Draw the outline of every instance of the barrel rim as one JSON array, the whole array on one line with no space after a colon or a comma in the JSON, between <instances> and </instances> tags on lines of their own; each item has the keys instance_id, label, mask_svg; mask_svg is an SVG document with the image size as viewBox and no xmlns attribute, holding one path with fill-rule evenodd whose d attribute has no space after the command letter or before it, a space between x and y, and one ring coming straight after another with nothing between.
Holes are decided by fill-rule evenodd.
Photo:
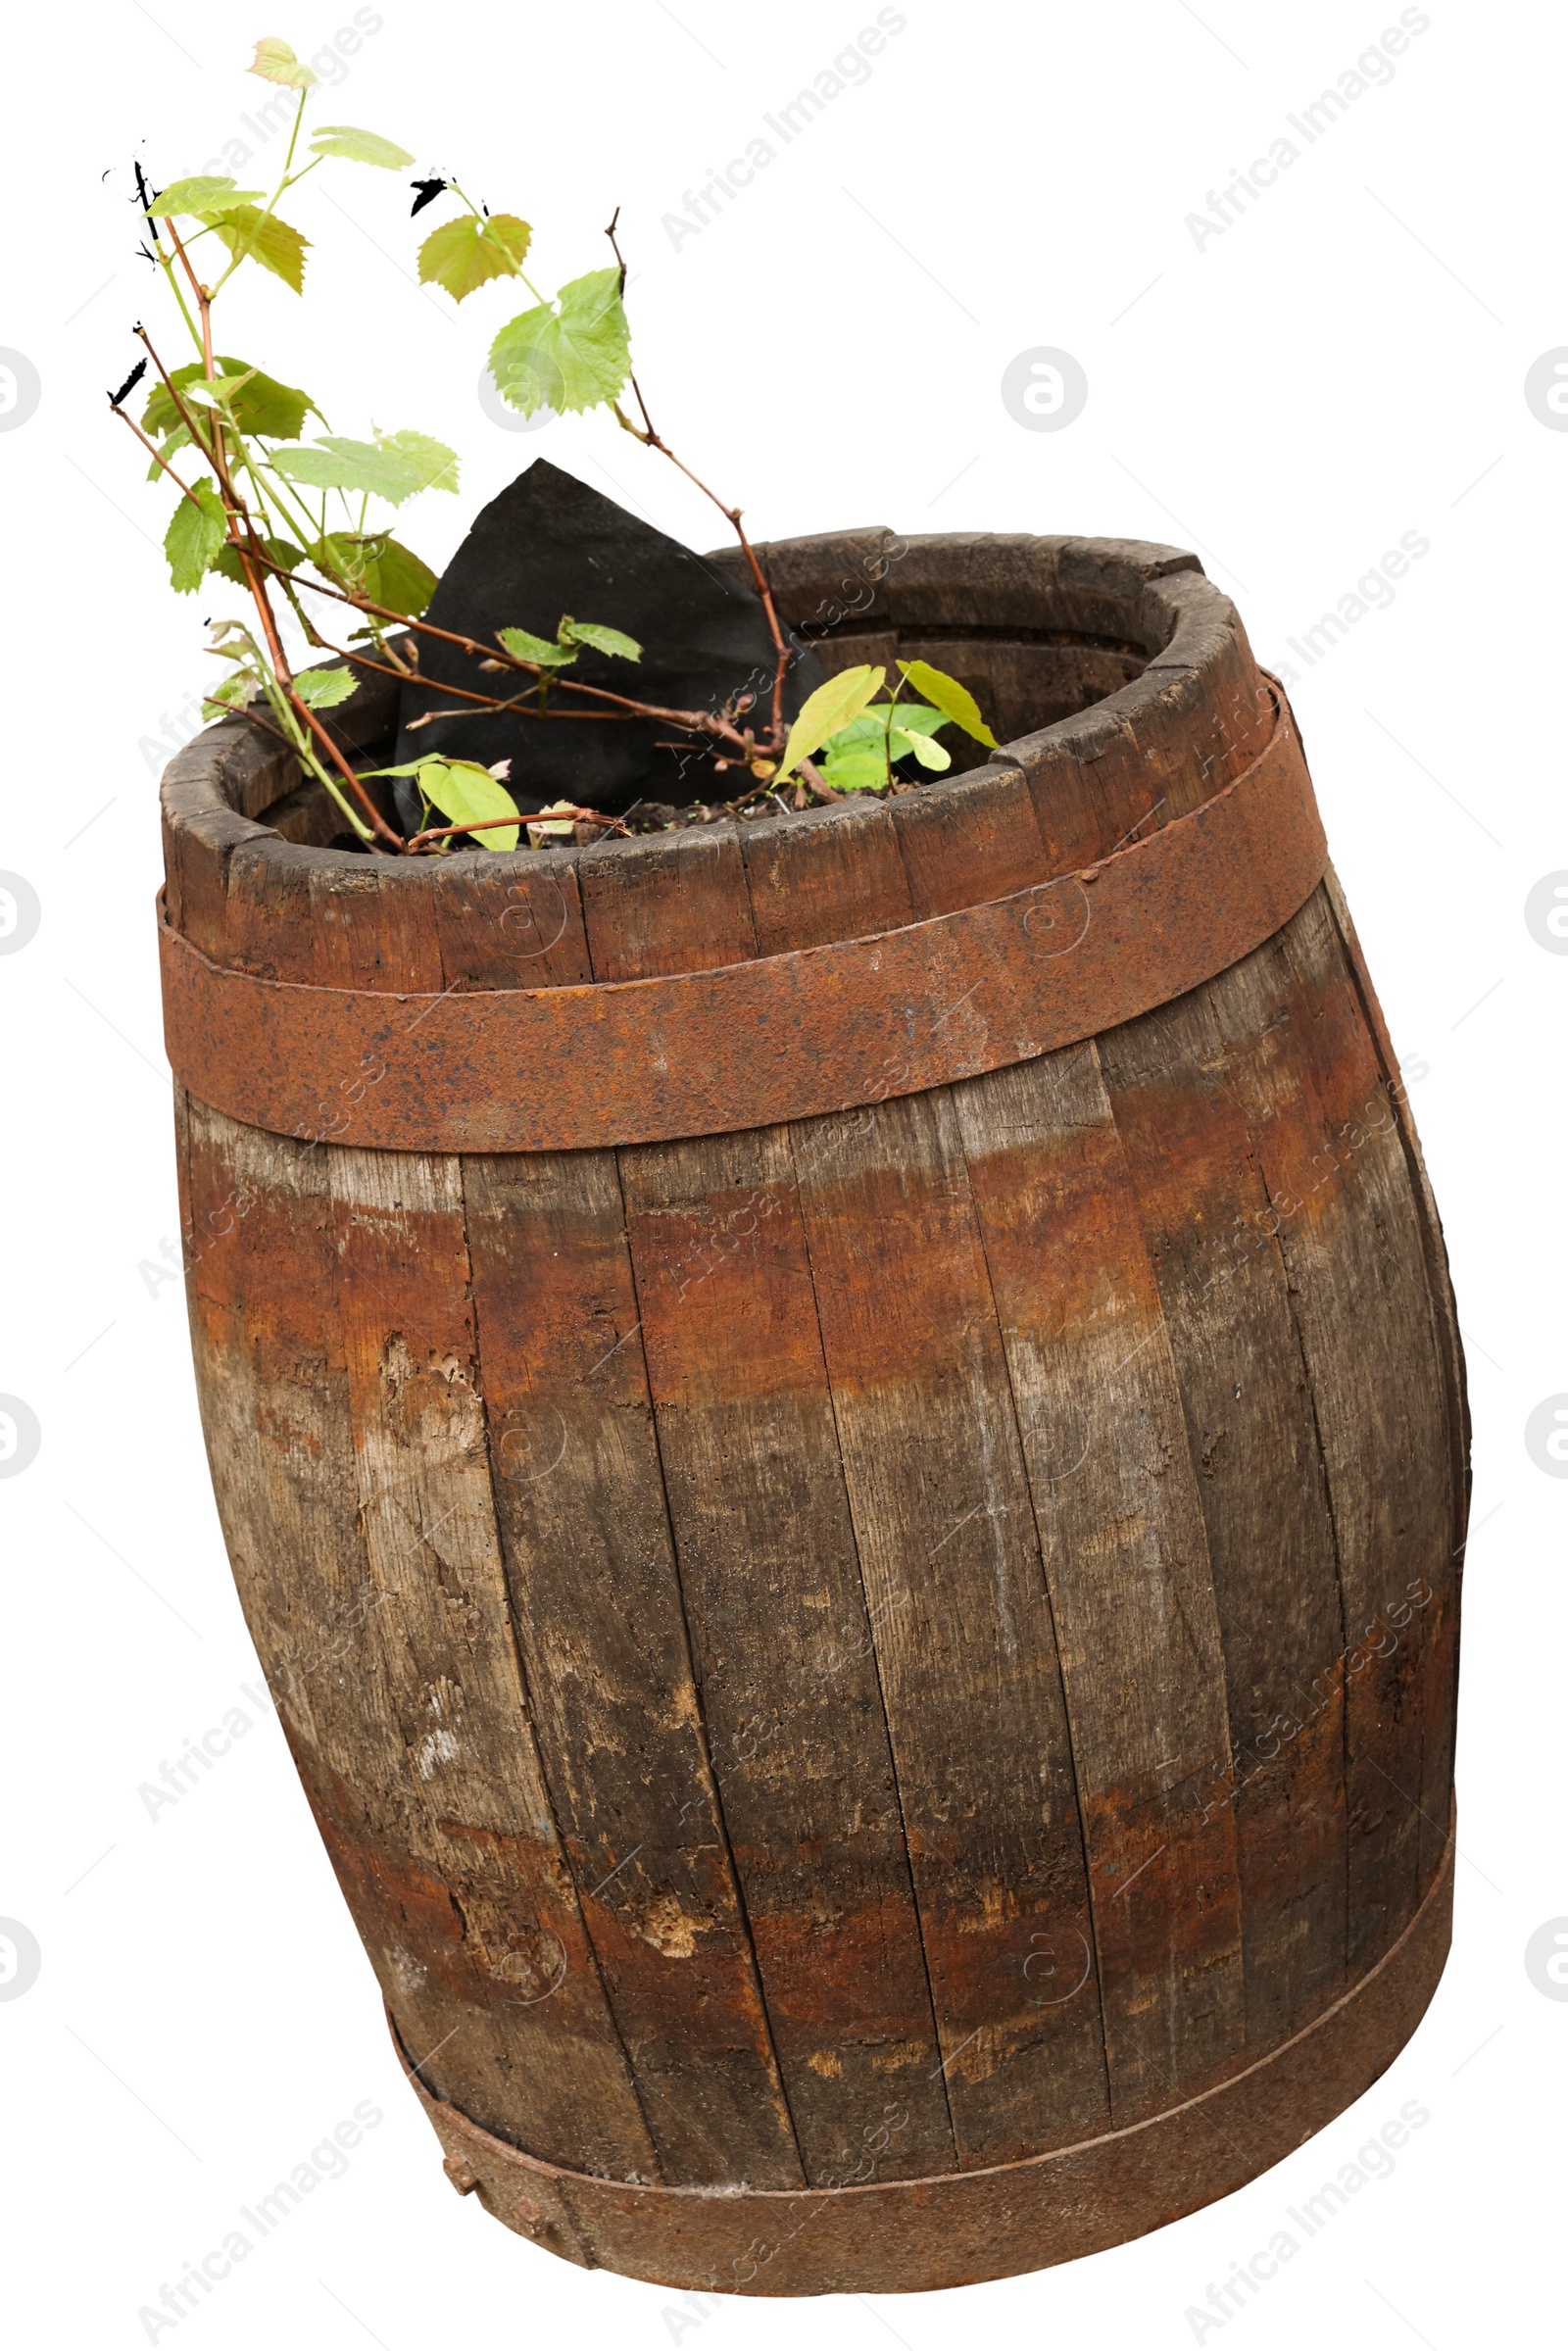
<instances>
[{"instance_id":1,"label":"barrel rim","mask_svg":"<svg viewBox=\"0 0 1568 2351\"><path fill-rule=\"evenodd\" d=\"M318 1143L341 1140L377 1150L538 1151L666 1141L843 1113L1034 1058L1111 1028L1212 978L1276 933L1322 879L1327 844L1284 690L1274 685L1270 741L1244 772L1194 809L1075 873L887 931L694 969L535 988L403 990L280 981L211 960L160 911L166 1044L172 1065L194 1097L243 1123Z\"/></svg>"},{"instance_id":2,"label":"barrel rim","mask_svg":"<svg viewBox=\"0 0 1568 2351\"><path fill-rule=\"evenodd\" d=\"M937 798L962 814L1002 796L1024 795L1045 770L1100 758L1119 731L1140 745L1174 678L1187 677L1202 690L1244 629L1234 602L1207 578L1197 556L1155 543L1052 535L956 533L913 535L900 543L909 552L855 620L882 619L916 630L940 604L969 597L1000 611L996 600L1088 594L1144 631L1150 657L1138 678L1077 711L1000 746L983 766L947 774L887 802L865 799L774 815L745 826L719 822L697 830L701 837L742 832L750 841L888 815L900 829L916 820L915 809ZM166 834L175 838L205 820L220 819L229 848L242 846L265 860L326 873L367 871L360 853L287 841L263 818L298 784L289 751L236 715L204 728L170 763L160 785ZM380 884L432 895L437 868L511 871L579 863L657 871L673 836L659 834L558 850L460 853L443 859L375 859ZM763 543L759 552L783 580L778 599L787 621L849 561L886 562L895 534L883 529ZM382 739L394 725L396 684L362 667L359 693L328 715L333 734L349 755ZM1006 617L973 623L976 637L1006 630ZM818 642L854 633L840 624Z\"/></svg>"}]
</instances>

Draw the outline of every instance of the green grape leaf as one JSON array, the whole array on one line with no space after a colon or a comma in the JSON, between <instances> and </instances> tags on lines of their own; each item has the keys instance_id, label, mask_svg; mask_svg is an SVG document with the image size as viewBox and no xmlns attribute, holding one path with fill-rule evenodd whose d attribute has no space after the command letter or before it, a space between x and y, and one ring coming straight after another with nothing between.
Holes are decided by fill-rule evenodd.
<instances>
[{"instance_id":1,"label":"green grape leaf","mask_svg":"<svg viewBox=\"0 0 1568 2351\"><path fill-rule=\"evenodd\" d=\"M577 657L575 648L569 644L552 643L519 628L504 627L497 632L500 643L515 658L545 668L559 668L571 665Z\"/></svg>"},{"instance_id":2,"label":"green grape leaf","mask_svg":"<svg viewBox=\"0 0 1568 2351\"><path fill-rule=\"evenodd\" d=\"M956 680L922 660L909 662L899 661L899 666L908 681L949 718L988 748L997 748L996 738L983 718L972 695Z\"/></svg>"},{"instance_id":3,"label":"green grape leaf","mask_svg":"<svg viewBox=\"0 0 1568 2351\"><path fill-rule=\"evenodd\" d=\"M282 383L233 357L221 356L215 361L226 382L244 376L243 386L232 394L228 410L236 426L243 432L283 440L295 440L302 430L306 413L319 413L307 393ZM181 422L170 389L160 382L152 391L141 420L143 429L154 435L173 430ZM174 370L170 381L179 393L204 378L204 367L199 361Z\"/></svg>"},{"instance_id":4,"label":"green grape leaf","mask_svg":"<svg viewBox=\"0 0 1568 2351\"><path fill-rule=\"evenodd\" d=\"M531 241L530 225L512 215L497 215L482 220L467 215L435 228L420 247L418 258L419 281L439 283L459 302L493 277L516 275Z\"/></svg>"},{"instance_id":5,"label":"green grape leaf","mask_svg":"<svg viewBox=\"0 0 1568 2351\"><path fill-rule=\"evenodd\" d=\"M279 38L270 36L257 40L255 58L247 71L279 85L304 91L317 84L318 77L308 66L301 62L288 44Z\"/></svg>"},{"instance_id":6,"label":"green grape leaf","mask_svg":"<svg viewBox=\"0 0 1568 2351\"><path fill-rule=\"evenodd\" d=\"M884 683L885 669L859 664L834 676L808 697L792 726L775 783L785 780L802 758L810 757L844 727L858 716Z\"/></svg>"},{"instance_id":7,"label":"green grape leaf","mask_svg":"<svg viewBox=\"0 0 1568 2351\"><path fill-rule=\"evenodd\" d=\"M229 206L212 216L214 231L236 260L253 259L299 293L303 293L304 255L310 241L286 222L249 203Z\"/></svg>"},{"instance_id":8,"label":"green grape leaf","mask_svg":"<svg viewBox=\"0 0 1568 2351\"><path fill-rule=\"evenodd\" d=\"M230 541L225 540L210 566L211 570L220 574L243 587L248 587L249 583L238 548ZM272 562L290 569L296 568L306 560L301 550L284 540L264 537L262 544Z\"/></svg>"},{"instance_id":9,"label":"green grape leaf","mask_svg":"<svg viewBox=\"0 0 1568 2351\"><path fill-rule=\"evenodd\" d=\"M310 144L316 155L340 158L390 170L401 170L412 165L416 159L396 144L367 130L345 125L320 126L311 135Z\"/></svg>"},{"instance_id":10,"label":"green grape leaf","mask_svg":"<svg viewBox=\"0 0 1568 2351\"><path fill-rule=\"evenodd\" d=\"M355 490L376 495L395 506L428 488L458 490L458 460L455 453L429 436L408 430L388 435L378 433L373 445L338 436L318 436L316 445L274 450L270 463L288 478L316 488Z\"/></svg>"},{"instance_id":11,"label":"green grape leaf","mask_svg":"<svg viewBox=\"0 0 1568 2351\"><path fill-rule=\"evenodd\" d=\"M170 523L164 542L175 593L193 593L201 584L224 540L226 529L223 506L212 484L202 479L194 487L192 498L180 497Z\"/></svg>"},{"instance_id":12,"label":"green grape leaf","mask_svg":"<svg viewBox=\"0 0 1568 2351\"><path fill-rule=\"evenodd\" d=\"M184 425L180 422L165 438L158 456L150 463L146 478L150 482L163 477L166 465L182 448L191 445L191 437Z\"/></svg>"},{"instance_id":13,"label":"green grape leaf","mask_svg":"<svg viewBox=\"0 0 1568 2351\"><path fill-rule=\"evenodd\" d=\"M432 759L417 766L418 783L423 796L453 824L518 815L515 802L501 781L475 762ZM472 837L479 846L500 852L516 848L519 828L515 822L476 833Z\"/></svg>"},{"instance_id":14,"label":"green grape leaf","mask_svg":"<svg viewBox=\"0 0 1568 2351\"><path fill-rule=\"evenodd\" d=\"M526 416L548 407L561 416L613 401L624 385L630 368L629 330L619 292L619 271L613 268L586 274L563 287L557 305L543 304L512 319L495 337L489 356L490 371L505 400Z\"/></svg>"},{"instance_id":15,"label":"green grape leaf","mask_svg":"<svg viewBox=\"0 0 1568 2351\"><path fill-rule=\"evenodd\" d=\"M229 415L231 401L240 395L249 380L249 372L230 377L221 374L209 378L198 370L186 388L185 406L217 411L223 416Z\"/></svg>"},{"instance_id":16,"label":"green grape leaf","mask_svg":"<svg viewBox=\"0 0 1568 2351\"><path fill-rule=\"evenodd\" d=\"M843 792L879 789L889 781L884 752L866 745L858 745L842 752L831 753L822 759L820 770L823 778L833 790Z\"/></svg>"},{"instance_id":17,"label":"green grape leaf","mask_svg":"<svg viewBox=\"0 0 1568 2351\"><path fill-rule=\"evenodd\" d=\"M204 217L214 210L265 200L263 190L240 190L231 176L194 175L174 181L153 199L147 209L152 218Z\"/></svg>"},{"instance_id":18,"label":"green grape leaf","mask_svg":"<svg viewBox=\"0 0 1568 2351\"><path fill-rule=\"evenodd\" d=\"M358 691L359 682L348 666L309 669L296 674L293 682L295 691L307 707L316 710L327 709L342 703Z\"/></svg>"},{"instance_id":19,"label":"green grape leaf","mask_svg":"<svg viewBox=\"0 0 1568 2351\"><path fill-rule=\"evenodd\" d=\"M640 661L642 646L619 630L603 625L575 621L568 616L563 616L560 624L559 635L563 643L586 645L609 656L635 661Z\"/></svg>"},{"instance_id":20,"label":"green grape leaf","mask_svg":"<svg viewBox=\"0 0 1568 2351\"><path fill-rule=\"evenodd\" d=\"M350 588L364 593L369 601L411 619L423 612L438 583L436 576L414 553L386 533L330 533L312 553L318 567Z\"/></svg>"},{"instance_id":21,"label":"green grape leaf","mask_svg":"<svg viewBox=\"0 0 1568 2351\"><path fill-rule=\"evenodd\" d=\"M201 704L201 716L209 722L227 716L250 701L261 685L259 674L247 664L235 670L219 685Z\"/></svg>"}]
</instances>

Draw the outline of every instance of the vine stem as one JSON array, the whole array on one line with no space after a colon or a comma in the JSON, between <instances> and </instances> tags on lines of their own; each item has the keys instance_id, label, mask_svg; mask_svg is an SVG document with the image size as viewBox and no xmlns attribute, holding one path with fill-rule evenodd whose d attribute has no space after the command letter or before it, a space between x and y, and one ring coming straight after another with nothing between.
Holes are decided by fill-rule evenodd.
<instances>
[{"instance_id":1,"label":"vine stem","mask_svg":"<svg viewBox=\"0 0 1568 2351\"><path fill-rule=\"evenodd\" d=\"M630 420L615 403L611 403L619 425L646 446L662 453L710 501L733 528L752 574L756 591L764 610L775 654L775 670L771 700L771 740L766 748L776 752L784 746L783 693L790 652L780 625L769 583L743 525L743 509L726 505L721 497L695 473L657 432L635 371L628 378L643 420L642 430ZM628 269L615 237L619 212L618 205L605 233L612 245L619 274L618 292L623 299Z\"/></svg>"},{"instance_id":2,"label":"vine stem","mask_svg":"<svg viewBox=\"0 0 1568 2351\"><path fill-rule=\"evenodd\" d=\"M407 852L412 855L431 843L459 835L466 835L510 825L525 828L531 822L541 822L541 816L530 817L519 814L420 831L410 839ZM620 820L593 809L567 806L557 806L543 813L543 820L585 821L601 825L610 833L626 833L627 829Z\"/></svg>"},{"instance_id":3,"label":"vine stem","mask_svg":"<svg viewBox=\"0 0 1568 2351\"><path fill-rule=\"evenodd\" d=\"M258 560L271 571L295 581L303 591L344 603L355 610L455 646L479 660L489 660L536 679L540 667L471 639L396 612L366 597L299 577L259 549ZM660 719L720 740L741 759L749 759L751 748L741 731L711 711L683 710L645 703L576 680L561 677L558 687L614 707L612 714ZM505 699L474 697L492 710L511 710L518 706ZM466 690L442 686L420 679L433 690L465 694ZM590 715L585 712L554 713L550 715Z\"/></svg>"},{"instance_id":4,"label":"vine stem","mask_svg":"<svg viewBox=\"0 0 1568 2351\"><path fill-rule=\"evenodd\" d=\"M521 695L506 700L459 687L443 684L440 691L476 705L492 714L514 714L522 717L556 719L576 719L605 723L628 720L640 714L636 710L609 711L575 710L540 711ZM431 682L411 671L339 647L318 634L317 640L321 650L375 674L423 685L430 691L436 690ZM434 718L464 716L465 712L433 710L412 724L416 727Z\"/></svg>"},{"instance_id":5,"label":"vine stem","mask_svg":"<svg viewBox=\"0 0 1568 2351\"><path fill-rule=\"evenodd\" d=\"M300 695L277 631L276 620L259 564L277 571L260 545L246 504L234 489L228 468L221 417L213 416L211 458L222 496L226 527L259 615L276 679L299 723L315 738L338 771L369 824L371 835L400 856L407 849L403 838L388 826L357 774L325 726ZM189 413L144 327L138 331L176 411L197 448L205 447ZM208 356L208 381L212 379L210 296L192 275L201 314L204 348Z\"/></svg>"}]
</instances>

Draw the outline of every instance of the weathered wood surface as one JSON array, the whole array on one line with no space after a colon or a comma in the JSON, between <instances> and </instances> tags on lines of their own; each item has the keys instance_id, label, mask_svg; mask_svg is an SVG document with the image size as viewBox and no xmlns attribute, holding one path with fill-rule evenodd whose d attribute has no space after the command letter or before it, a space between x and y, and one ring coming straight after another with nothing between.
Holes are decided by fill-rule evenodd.
<instances>
[{"instance_id":1,"label":"weathered wood surface","mask_svg":"<svg viewBox=\"0 0 1568 2351\"><path fill-rule=\"evenodd\" d=\"M849 1103L834 1117L678 1144L465 1160L356 1150L355 1111L376 1071L344 1069L309 1141L259 1134L182 1097L178 1120L194 1347L216 1490L235 1574L301 1774L403 2040L431 2089L494 2135L564 2167L622 2180L789 2190L979 2171L1141 2122L1213 2090L1311 2025L1396 1946L1434 1886L1447 1837L1466 1444L1462 1368L1437 1216L1372 990L1333 876L1275 939L1207 986L1089 1043L935 1093ZM540 856L388 864L321 847L270 747L226 724L178 760L166 788L170 917L212 957L266 976L386 991L559 987L691 971L877 932L1053 878L1199 805L1257 756L1271 711L1233 607L1176 551L1078 541L897 540L875 531L765 550L784 612L828 660L938 660L991 698L1011 738L977 769L893 800ZM387 715L368 686L343 740L368 744Z\"/></svg>"}]
</instances>

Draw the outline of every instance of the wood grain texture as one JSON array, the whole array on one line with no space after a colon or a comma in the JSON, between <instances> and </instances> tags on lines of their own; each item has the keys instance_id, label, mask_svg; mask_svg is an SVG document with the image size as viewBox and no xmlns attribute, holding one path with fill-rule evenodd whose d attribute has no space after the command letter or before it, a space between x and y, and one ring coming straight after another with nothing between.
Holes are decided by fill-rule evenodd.
<instances>
[{"instance_id":1,"label":"wood grain texture","mask_svg":"<svg viewBox=\"0 0 1568 2351\"><path fill-rule=\"evenodd\" d=\"M1453 1585L1461 1500L1445 1473L1447 1453L1441 1334L1427 1283L1419 1212L1400 1145L1398 1104L1388 1096L1328 901L1320 891L1274 941L1209 990L1250 1121L1278 1230L1333 1516L1346 1617L1346 1721L1350 1839L1350 1966L1354 1973L1389 1945L1410 1918L1442 1852L1430 1817L1445 1804L1451 1768Z\"/></svg>"},{"instance_id":2,"label":"wood grain texture","mask_svg":"<svg viewBox=\"0 0 1568 2351\"><path fill-rule=\"evenodd\" d=\"M739 2176L788 2185L803 2176L780 2085L693 1677L652 1415L614 1154L588 1152L466 1161L474 1288L496 1481L514 1616L543 1733L556 1803L593 1937L667 2177L696 2182Z\"/></svg>"},{"instance_id":3,"label":"wood grain texture","mask_svg":"<svg viewBox=\"0 0 1568 2351\"><path fill-rule=\"evenodd\" d=\"M662 1457L712 1757L808 2180L846 2178L891 2117L899 2118L882 2176L913 2176L954 2167L954 2144L877 1673L875 1636L859 1572L787 1132L779 1129L691 1146L621 1151L621 1171Z\"/></svg>"},{"instance_id":4,"label":"wood grain texture","mask_svg":"<svg viewBox=\"0 0 1568 2351\"><path fill-rule=\"evenodd\" d=\"M956 1088L956 1103L1001 1321L1061 1657L1090 1878L1113 2115L1119 2124L1200 2091L1230 2068L1244 2044L1242 1922L1237 1886L1238 1824L1211 1788L1227 1754L1226 1677L1205 1530L1187 1447L1171 1342L1130 1175L1092 1044Z\"/></svg>"},{"instance_id":5,"label":"wood grain texture","mask_svg":"<svg viewBox=\"0 0 1568 2351\"><path fill-rule=\"evenodd\" d=\"M863 1129L847 1124L831 1151L813 1153L809 1125L794 1134L797 1173L850 1504L867 1592L960 2167L1004 2160L1032 2134L1073 2135L1108 2112L1098 1994L1087 1980L1072 1999L1054 2002L1040 1990L1040 1954L1090 1935L1084 1854L1056 1652L1005 1365L954 1109L941 1093L875 1104Z\"/></svg>"},{"instance_id":6,"label":"wood grain texture","mask_svg":"<svg viewBox=\"0 0 1568 2351\"><path fill-rule=\"evenodd\" d=\"M1099 1050L1161 1298L1186 1422L1190 1459L1203 1515L1224 1656L1230 1738L1206 1794L1235 1813L1250 2046L1266 2047L1342 1983L1347 1959L1347 1841L1339 1671L1346 1641L1335 1528L1287 1270L1269 1228L1268 1196L1209 992L1201 990L1101 1039ZM1301 1705L1303 1664L1323 1702L1294 1740L1283 1738L1280 1719Z\"/></svg>"},{"instance_id":7,"label":"wood grain texture","mask_svg":"<svg viewBox=\"0 0 1568 2351\"><path fill-rule=\"evenodd\" d=\"M541 1792L486 1532L488 1507L464 1364L411 1370L425 1307L407 1298L370 1330L353 1304L362 1259L345 1267L338 1249L344 1200L329 1185L326 1150L262 1135L189 1104L189 1188L197 1246L188 1283L204 1422L225 1541L265 1671L324 1839L399 2029L433 2086L518 2142L579 2148L593 2169L652 2179L659 2173ZM412 1463L388 1448L395 1415L420 1416L431 1448Z\"/></svg>"}]
</instances>

